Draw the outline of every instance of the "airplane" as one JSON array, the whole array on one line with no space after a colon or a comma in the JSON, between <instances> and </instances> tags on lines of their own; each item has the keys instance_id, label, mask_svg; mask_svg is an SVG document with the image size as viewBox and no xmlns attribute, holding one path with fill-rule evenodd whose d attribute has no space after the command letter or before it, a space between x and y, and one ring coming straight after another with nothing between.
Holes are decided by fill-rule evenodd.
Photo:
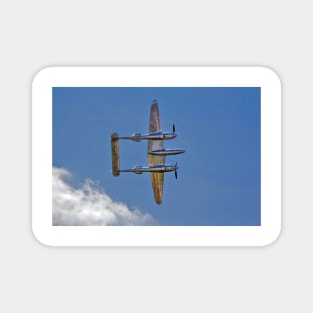
<instances>
[{"instance_id":1,"label":"airplane","mask_svg":"<svg viewBox=\"0 0 313 313\"><path fill-rule=\"evenodd\" d=\"M155 99L151 104L150 114L149 133L142 135L140 133L136 133L129 137L119 137L117 133L113 133L111 136L112 156L112 172L113 176L118 176L122 172L132 172L136 174L141 174L145 172L150 172L153 192L156 203L161 205L163 196L164 173L174 171L175 173L175 177L177 180L177 168L178 170L177 162L175 165L165 164L165 160L166 156L180 154L185 152L185 150L177 149L168 149L164 148L164 140L172 139L177 137L175 130L175 125L173 125L173 132L162 132L159 115L158 103ZM130 169L120 169L119 156L119 139L127 139L135 141L147 140L148 142L147 148L148 166L136 166Z\"/></svg>"}]
</instances>

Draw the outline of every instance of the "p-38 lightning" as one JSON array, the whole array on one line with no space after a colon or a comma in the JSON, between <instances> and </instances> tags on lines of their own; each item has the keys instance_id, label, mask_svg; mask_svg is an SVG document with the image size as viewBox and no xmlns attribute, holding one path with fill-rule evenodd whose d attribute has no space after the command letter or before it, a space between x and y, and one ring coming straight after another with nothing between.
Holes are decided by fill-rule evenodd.
<instances>
[{"instance_id":1,"label":"p-38 lightning","mask_svg":"<svg viewBox=\"0 0 313 313\"><path fill-rule=\"evenodd\" d=\"M177 168L178 170L177 162L175 165L169 164L165 164L165 160L166 156L180 154L185 152L185 150L177 149L168 149L164 148L164 141L178 137L175 131L175 125L173 125L173 132L162 132L159 115L158 103L155 99L152 103L150 111L150 115L149 134L144 134L136 133L128 137L119 137L117 133L113 133L111 136L112 160L112 172L113 176L119 176L121 172L132 172L136 174L141 174L145 172L150 172L154 197L157 204L161 204L162 200L164 180L164 173L175 171L175 177L177 180ZM126 139L138 142L142 140L147 140L148 142L147 148L148 166L135 166L130 169L120 169L119 152L119 139Z\"/></svg>"}]
</instances>

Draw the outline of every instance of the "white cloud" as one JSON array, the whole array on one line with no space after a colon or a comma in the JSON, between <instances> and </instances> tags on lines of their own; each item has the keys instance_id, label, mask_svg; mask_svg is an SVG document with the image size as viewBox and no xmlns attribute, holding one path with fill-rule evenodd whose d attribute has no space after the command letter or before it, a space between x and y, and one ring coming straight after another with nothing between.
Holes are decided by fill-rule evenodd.
<instances>
[{"instance_id":1,"label":"white cloud","mask_svg":"<svg viewBox=\"0 0 313 313\"><path fill-rule=\"evenodd\" d=\"M113 225L150 225L154 222L153 218L150 214L144 213L137 209L130 209L124 204L113 200L95 183L87 179L82 187L78 189L71 187L64 179L70 177L70 172L62 168L53 167L53 226L90 226Z\"/></svg>"}]
</instances>

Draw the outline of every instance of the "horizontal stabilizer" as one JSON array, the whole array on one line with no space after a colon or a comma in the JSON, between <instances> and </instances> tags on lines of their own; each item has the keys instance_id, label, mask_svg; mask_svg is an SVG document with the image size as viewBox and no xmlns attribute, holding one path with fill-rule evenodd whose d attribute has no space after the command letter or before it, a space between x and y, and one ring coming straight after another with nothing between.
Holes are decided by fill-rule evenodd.
<instances>
[{"instance_id":1,"label":"horizontal stabilizer","mask_svg":"<svg viewBox=\"0 0 313 313\"><path fill-rule=\"evenodd\" d=\"M120 171L120 167L119 150L119 143L118 134L116 133L112 133L111 136L111 142L112 160L112 172L113 176L119 176L120 174L119 169Z\"/></svg>"}]
</instances>

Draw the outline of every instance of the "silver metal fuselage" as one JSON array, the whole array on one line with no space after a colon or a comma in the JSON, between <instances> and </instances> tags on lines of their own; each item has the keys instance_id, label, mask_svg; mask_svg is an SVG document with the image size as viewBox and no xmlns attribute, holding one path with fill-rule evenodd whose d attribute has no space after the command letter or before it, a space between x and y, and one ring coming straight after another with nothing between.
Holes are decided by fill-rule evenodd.
<instances>
[{"instance_id":1,"label":"silver metal fuselage","mask_svg":"<svg viewBox=\"0 0 313 313\"><path fill-rule=\"evenodd\" d=\"M180 154L185 152L185 150L177 149L165 149L167 148L164 149L152 150L148 152L147 153L151 155L162 155L166 156L169 155L173 155Z\"/></svg>"}]
</instances>

